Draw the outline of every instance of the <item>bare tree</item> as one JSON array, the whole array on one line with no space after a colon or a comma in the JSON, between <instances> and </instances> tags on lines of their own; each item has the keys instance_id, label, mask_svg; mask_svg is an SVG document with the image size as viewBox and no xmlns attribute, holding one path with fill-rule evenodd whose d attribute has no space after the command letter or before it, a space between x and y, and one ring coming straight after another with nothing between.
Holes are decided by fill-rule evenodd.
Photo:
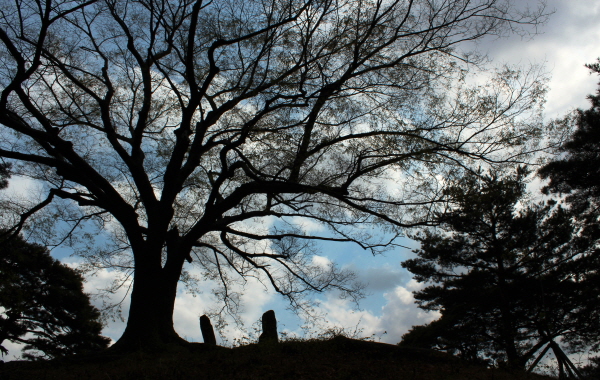
<instances>
[{"instance_id":1,"label":"bare tree","mask_svg":"<svg viewBox=\"0 0 600 380\"><path fill-rule=\"evenodd\" d=\"M392 243L366 233L373 226L385 226L386 236L399 236L406 227L432 224L432 209L443 203L444 179L481 165L520 161L540 134L536 118L544 88L543 80L533 72L500 71L482 86L468 87L470 70L478 70L467 55L454 48L459 43L536 26L544 16L543 9L534 14L518 14L507 0L391 0L387 1L303 0L193 0L85 1L17 0L0 8L1 156L13 163L13 173L44 181L48 197L22 214L12 231L22 229L28 218L46 206L64 205L71 236L86 220L112 229L121 250L131 254L134 277L127 328L117 345L124 347L182 341L173 329L173 306L185 261L200 263L208 275L223 282L223 298L231 300L227 285L235 277L257 276L294 302L302 292L336 288L352 294L349 273L312 264L309 243L320 240L353 242L374 252ZM307 218L330 228L326 235L305 234L293 222L298 218ZM268 231L252 228L259 220L276 221ZM92 257L113 263L117 251Z\"/></svg>"}]
</instances>

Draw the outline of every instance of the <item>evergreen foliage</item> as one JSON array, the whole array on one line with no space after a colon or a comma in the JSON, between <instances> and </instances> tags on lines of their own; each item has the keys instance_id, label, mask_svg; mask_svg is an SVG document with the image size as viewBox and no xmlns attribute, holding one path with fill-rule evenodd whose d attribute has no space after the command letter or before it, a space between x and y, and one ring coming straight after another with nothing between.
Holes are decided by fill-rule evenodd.
<instances>
[{"instance_id":1,"label":"evergreen foliage","mask_svg":"<svg viewBox=\"0 0 600 380\"><path fill-rule=\"evenodd\" d=\"M10 178L10 174L9 170L11 166L7 163L0 162L0 189L5 189L8 185L8 178Z\"/></svg>"},{"instance_id":2,"label":"evergreen foliage","mask_svg":"<svg viewBox=\"0 0 600 380\"><path fill-rule=\"evenodd\" d=\"M0 344L5 340L24 343L23 356L28 359L54 358L70 354L75 354L107 347L110 340L100 335L102 326L99 320L100 312L90 304L89 298L83 291L81 274L52 258L44 246L27 243L21 236L5 237L0 240L0 307L3 311L0 315ZM0 349L4 353L8 352L1 344Z\"/></svg>"},{"instance_id":3,"label":"evergreen foliage","mask_svg":"<svg viewBox=\"0 0 600 380\"><path fill-rule=\"evenodd\" d=\"M591 359L589 364L582 368L581 372L584 377L584 379L588 380L592 380L600 378L600 357L596 357Z\"/></svg>"},{"instance_id":4,"label":"evergreen foliage","mask_svg":"<svg viewBox=\"0 0 600 380\"><path fill-rule=\"evenodd\" d=\"M526 169L520 168L513 174L506 175L496 172L470 176L449 191L456 203L442 218L443 222L439 230L425 232L415 237L421 244L417 257L402 264L421 282L430 282L429 286L415 293L419 307L428 310L440 310L442 317L426 326L417 326L404 336L401 344L422 346L454 352L470 360L495 359L521 369L546 344L559 337L574 347L581 347L598 338L592 327L597 326L600 298L588 279L598 259L590 251L591 241L577 234L569 212L552 202L535 204L527 201L525 186Z\"/></svg>"},{"instance_id":5,"label":"evergreen foliage","mask_svg":"<svg viewBox=\"0 0 600 380\"><path fill-rule=\"evenodd\" d=\"M566 199L579 219L584 221L587 226L587 232L597 236L599 228L598 221L600 202L600 88L595 95L587 96L591 103L591 108L584 110L576 110L574 118L566 118L566 122L574 121L576 125L575 133L559 148L561 159L550 162L539 171L539 175L544 179L550 179L549 183L544 189L544 193L567 194ZM586 65L593 72L600 74L600 59L598 63Z\"/></svg>"}]
</instances>

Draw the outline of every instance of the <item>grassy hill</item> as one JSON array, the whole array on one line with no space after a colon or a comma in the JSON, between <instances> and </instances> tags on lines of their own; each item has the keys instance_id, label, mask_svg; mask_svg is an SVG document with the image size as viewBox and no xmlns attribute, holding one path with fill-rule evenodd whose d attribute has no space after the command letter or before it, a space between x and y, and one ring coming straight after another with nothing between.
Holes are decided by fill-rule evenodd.
<instances>
[{"instance_id":1,"label":"grassy hill","mask_svg":"<svg viewBox=\"0 0 600 380\"><path fill-rule=\"evenodd\" d=\"M16 379L104 379L247 379L384 379L407 380L457 380L461 379L494 380L542 380L551 378L538 375L487 368L466 363L452 356L434 351L402 348L394 345L351 339L339 336L328 340L290 341L274 344L255 344L233 348L208 347L201 343L191 344L190 348L175 348L162 353L132 353L124 356L106 353L45 362L10 362L0 365L0 380Z\"/></svg>"}]
</instances>

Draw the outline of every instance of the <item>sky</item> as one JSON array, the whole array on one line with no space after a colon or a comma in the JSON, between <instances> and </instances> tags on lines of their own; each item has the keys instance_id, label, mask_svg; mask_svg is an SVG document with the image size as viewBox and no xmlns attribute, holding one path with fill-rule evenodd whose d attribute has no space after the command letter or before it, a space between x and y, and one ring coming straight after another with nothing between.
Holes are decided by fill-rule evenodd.
<instances>
[{"instance_id":1,"label":"sky","mask_svg":"<svg viewBox=\"0 0 600 380\"><path fill-rule=\"evenodd\" d=\"M539 28L537 36L523 38L516 36L505 39L486 39L479 46L480 51L487 53L494 65L509 64L524 67L533 64L542 64L551 76L545 114L546 121L562 116L576 108L588 108L586 96L596 90L599 78L591 75L584 64L594 62L600 55L600 1L578 0L548 0L548 10L555 10L547 23ZM349 300L341 300L332 293L326 293L316 296L319 303L318 311L324 314L319 323L308 325L309 331L314 334L329 328L342 328L352 335L363 337L371 337L377 341L396 344L411 326L429 323L438 316L434 313L427 313L417 308L411 292L422 288L400 264L404 260L414 256L410 248L416 248L414 241L405 240L406 248L398 248L375 257L357 247L346 244L322 244L318 261L325 263L332 261L356 271L360 280L368 285L366 290L369 295L360 304L359 310ZM288 310L286 300L264 288L260 283L249 281L246 285L243 311L240 315L248 331L244 332L232 325L227 326L225 341L218 337L218 344L230 344L252 333L263 312L273 308L276 314L280 333L302 335L301 320ZM216 306L211 298L211 283L200 283L200 293L195 295L189 294L181 287L176 301L174 317L176 331L187 340L202 342L198 317ZM114 278L109 271L103 271L87 279L85 286L87 292L94 293ZM119 338L126 323L117 319L108 323L102 334L115 340ZM34 185L22 178L13 178L7 191L22 192ZM78 259L67 255L61 250L52 253L64 262L74 266L78 266ZM125 318L129 299L124 290L114 295L113 300L124 299ZM538 1L528 0L520 3L535 5ZM307 225L306 229L319 227ZM11 350L11 344L4 344Z\"/></svg>"}]
</instances>

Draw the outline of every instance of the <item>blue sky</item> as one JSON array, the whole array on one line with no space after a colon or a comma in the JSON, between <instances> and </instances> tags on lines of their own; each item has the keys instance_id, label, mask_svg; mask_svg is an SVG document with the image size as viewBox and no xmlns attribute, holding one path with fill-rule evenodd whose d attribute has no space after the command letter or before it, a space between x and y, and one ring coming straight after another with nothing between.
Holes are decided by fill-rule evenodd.
<instances>
[{"instance_id":1,"label":"blue sky","mask_svg":"<svg viewBox=\"0 0 600 380\"><path fill-rule=\"evenodd\" d=\"M600 2L579 0L549 0L547 9L556 10L547 23L539 29L540 33L532 38L522 38L518 36L498 40L486 39L479 46L480 51L487 53L495 65L506 63L525 67L531 64L543 64L551 75L546 107L546 120L561 116L577 107L587 108L586 95L596 90L598 78L590 75L584 64L594 62L600 55L600 23ZM383 342L397 343L411 325L427 323L436 317L418 309L411 298L411 292L420 287L399 264L413 254L409 248L396 248L383 255L375 256L351 244L322 243L320 256L324 263L328 260L355 270L361 280L369 284L366 289L369 295L360 305L361 309L357 310L351 302L340 300L333 294L321 294L316 296L320 303L319 311L327 314L319 323L311 326L313 333L332 326L360 331L362 336L374 336ZM249 331L265 310L275 309L280 329L292 333L301 334L300 320L286 309L287 305L285 300L252 280L246 284L245 308L241 317ZM188 293L181 287L175 310L175 326L181 336L194 341L202 341L198 321L199 316L216 305L210 296L211 283L201 283L201 293L194 296ZM113 276L110 272L104 271L88 279L85 290L92 293L109 282ZM124 322L118 320L109 322L103 333L113 339L118 339L124 328ZM8 191L22 193L36 186L23 178L14 178ZM54 250L54 256L75 266L79 263L78 259L70 256L68 250ZM229 342L246 334L230 324L226 333ZM410 248L416 246L409 239L401 242ZM124 297L124 291L115 295L114 300ZM529 0L521 2L535 5L537 1ZM125 309L128 303L127 297L124 303Z\"/></svg>"}]
</instances>

